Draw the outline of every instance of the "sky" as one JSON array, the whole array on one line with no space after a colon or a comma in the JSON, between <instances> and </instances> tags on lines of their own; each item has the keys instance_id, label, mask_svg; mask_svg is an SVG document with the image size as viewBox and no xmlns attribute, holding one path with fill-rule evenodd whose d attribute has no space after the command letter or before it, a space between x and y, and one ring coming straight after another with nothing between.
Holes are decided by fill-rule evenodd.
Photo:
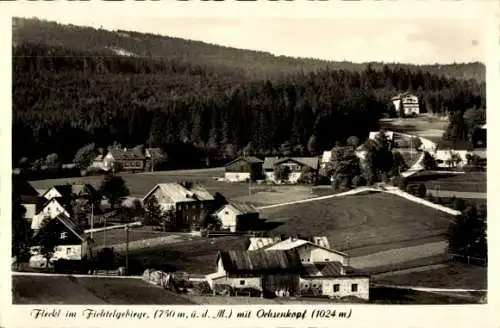
<instances>
[{"instance_id":1,"label":"sky","mask_svg":"<svg viewBox=\"0 0 500 328\"><path fill-rule=\"evenodd\" d=\"M113 30L120 29L132 31L146 32L201 41L239 48L267 51L274 54L298 57L308 57L339 61L345 60L356 62L378 61L422 64L485 61L484 26L477 16L465 16L449 17L436 15L418 16L393 15L386 17L344 17L340 16L327 18L295 17L282 18L266 17L204 17L188 18L144 16L140 17L120 16L110 16L104 17L66 13L62 15L55 11L47 11L35 17L71 24L98 27Z\"/></svg>"}]
</instances>

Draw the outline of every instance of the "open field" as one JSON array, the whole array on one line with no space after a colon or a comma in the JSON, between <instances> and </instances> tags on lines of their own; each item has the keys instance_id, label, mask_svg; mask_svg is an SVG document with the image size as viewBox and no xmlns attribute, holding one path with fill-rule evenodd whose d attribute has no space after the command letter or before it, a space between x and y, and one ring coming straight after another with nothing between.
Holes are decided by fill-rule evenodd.
<instances>
[{"instance_id":1,"label":"open field","mask_svg":"<svg viewBox=\"0 0 500 328\"><path fill-rule=\"evenodd\" d=\"M142 274L146 268L152 268L168 272L178 271L196 274L206 274L215 272L216 268L216 255L219 250L245 250L245 237L239 236L229 236L210 239L206 238L195 239L188 241L157 246L130 251L129 261L132 274ZM119 261L124 262L123 254L120 255Z\"/></svg>"},{"instance_id":2,"label":"open field","mask_svg":"<svg viewBox=\"0 0 500 328\"><path fill-rule=\"evenodd\" d=\"M228 199L237 199L257 204L270 204L296 200L301 199L332 193L331 189L322 190L313 192L311 186L299 185L290 185L272 186L242 183L232 183L215 181L214 177L222 177L224 174L224 168L217 168L213 169L207 169L176 171L165 171L149 173L125 174L121 174L129 189L132 197L139 198L143 198L156 184L161 183L188 181L198 182L204 186L207 190L213 194L218 192ZM75 183L89 183L98 189L103 179L102 175L83 177L41 180L30 182L36 190L44 190L58 184Z\"/></svg>"},{"instance_id":3,"label":"open field","mask_svg":"<svg viewBox=\"0 0 500 328\"><path fill-rule=\"evenodd\" d=\"M12 276L13 304L104 304L192 304L189 300L178 295L147 283L139 279L128 278L128 279L113 278L77 277L62 275L58 276Z\"/></svg>"},{"instance_id":4,"label":"open field","mask_svg":"<svg viewBox=\"0 0 500 328\"><path fill-rule=\"evenodd\" d=\"M448 126L448 122L447 118L442 119L437 117L425 116L420 116L413 118L408 118L400 119L402 118L385 119L381 120L380 123L381 127L392 131L417 135L426 138L437 143L441 138L443 133Z\"/></svg>"},{"instance_id":5,"label":"open field","mask_svg":"<svg viewBox=\"0 0 500 328\"><path fill-rule=\"evenodd\" d=\"M167 232L155 231L150 227L143 227L139 228L130 229L129 234L129 242L132 242L142 240L146 240L156 238L164 238L166 237L173 242L176 241L181 241L188 240L192 238L190 234L186 233ZM95 232L94 231L93 236L94 242L96 246L107 246L119 244L126 242L126 233L124 229L115 229L111 230Z\"/></svg>"},{"instance_id":6,"label":"open field","mask_svg":"<svg viewBox=\"0 0 500 328\"><path fill-rule=\"evenodd\" d=\"M487 176L486 172L468 172L464 174L458 174L454 175L446 174L441 174L425 172L421 172L416 174L409 179L409 183L424 183L428 189L447 191L454 192L452 191L487 193Z\"/></svg>"},{"instance_id":7,"label":"open field","mask_svg":"<svg viewBox=\"0 0 500 328\"><path fill-rule=\"evenodd\" d=\"M475 289L487 289L487 267L470 265L453 262L443 267L421 272L414 272L384 276L373 280L375 283L391 285L416 286L421 286L437 288L452 288Z\"/></svg>"},{"instance_id":8,"label":"open field","mask_svg":"<svg viewBox=\"0 0 500 328\"><path fill-rule=\"evenodd\" d=\"M330 199L263 210L262 216L270 220L284 223L275 229L275 232L291 235L299 234L312 235L324 235L328 237L332 249L346 250L368 246L380 245L379 251L394 249L393 243L397 244L403 241L415 241L415 245L422 245L422 240L441 235L444 239L444 234L451 220L450 216L429 208L398 197L382 193L372 193L365 195L356 195Z\"/></svg>"}]
</instances>

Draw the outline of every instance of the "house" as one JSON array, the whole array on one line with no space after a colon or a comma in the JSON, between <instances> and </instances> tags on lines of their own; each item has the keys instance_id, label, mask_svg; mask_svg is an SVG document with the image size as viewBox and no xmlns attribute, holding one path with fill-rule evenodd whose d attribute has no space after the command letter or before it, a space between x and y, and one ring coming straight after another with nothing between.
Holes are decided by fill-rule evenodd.
<instances>
[{"instance_id":1,"label":"house","mask_svg":"<svg viewBox=\"0 0 500 328\"><path fill-rule=\"evenodd\" d=\"M266 157L264 161L263 168L266 179L270 181L279 182L297 183L307 169L311 172L313 178L317 176L320 164L320 159L317 157L286 157L282 158L276 157ZM283 177L276 177L275 175L277 167L283 170Z\"/></svg>"},{"instance_id":2,"label":"house","mask_svg":"<svg viewBox=\"0 0 500 328\"><path fill-rule=\"evenodd\" d=\"M437 146L435 153L433 154L436 161L437 166L441 168L456 167L460 167L467 164L467 155L473 153L474 148L472 142L466 141L458 141L442 140Z\"/></svg>"},{"instance_id":3,"label":"house","mask_svg":"<svg viewBox=\"0 0 500 328\"><path fill-rule=\"evenodd\" d=\"M397 113L402 113L406 116L411 115L420 115L420 110L419 101L418 97L410 93L405 93L394 96L391 100L395 107Z\"/></svg>"},{"instance_id":4,"label":"house","mask_svg":"<svg viewBox=\"0 0 500 328\"><path fill-rule=\"evenodd\" d=\"M239 231L247 231L252 229L258 225L259 221L259 212L251 205L243 203L237 202L232 201L225 205L213 214L221 221L223 229L228 229L232 232Z\"/></svg>"},{"instance_id":5,"label":"house","mask_svg":"<svg viewBox=\"0 0 500 328\"><path fill-rule=\"evenodd\" d=\"M31 228L35 231L39 230L42 224L45 219L53 219L57 217L62 214L69 218L71 217L71 205L66 199L62 198L55 197L47 200L43 204L39 206L37 204L37 210L35 215L33 216L31 224Z\"/></svg>"},{"instance_id":6,"label":"house","mask_svg":"<svg viewBox=\"0 0 500 328\"><path fill-rule=\"evenodd\" d=\"M65 184L63 185L56 185L51 187L45 191L42 195L42 197L48 200L55 198L63 198L66 200L81 199L85 198L86 199L94 200L99 198L99 194L97 190L93 186L89 184Z\"/></svg>"},{"instance_id":7,"label":"house","mask_svg":"<svg viewBox=\"0 0 500 328\"><path fill-rule=\"evenodd\" d=\"M370 277L338 261L327 261L306 263L301 260L299 252L296 248L284 249L269 249L264 249L248 251L220 251L217 256L216 267L216 272L206 276L207 281L212 289L216 289L217 285L229 286L234 290L249 288L277 295L304 296L319 295L337 298L352 296L367 300L369 299L369 287Z\"/></svg>"},{"instance_id":8,"label":"house","mask_svg":"<svg viewBox=\"0 0 500 328\"><path fill-rule=\"evenodd\" d=\"M334 151L347 149L347 147L336 147L332 149L333 150L323 152L320 163L320 167L323 171L325 169L327 165L332 159L333 153ZM363 159L366 152L364 149L364 144L361 145L357 147L355 151L355 154L358 158Z\"/></svg>"},{"instance_id":9,"label":"house","mask_svg":"<svg viewBox=\"0 0 500 328\"><path fill-rule=\"evenodd\" d=\"M145 166L146 158L140 149L136 148L130 149L124 148L112 147L104 157L102 161L104 170L109 171L126 171L135 172L144 171Z\"/></svg>"},{"instance_id":10,"label":"house","mask_svg":"<svg viewBox=\"0 0 500 328\"><path fill-rule=\"evenodd\" d=\"M235 159L227 164L225 166L225 178L227 181L234 182L246 181L250 180L254 181L261 178L262 174L263 162L262 160L256 157L252 156L244 156Z\"/></svg>"},{"instance_id":11,"label":"house","mask_svg":"<svg viewBox=\"0 0 500 328\"><path fill-rule=\"evenodd\" d=\"M281 240L272 244L265 245L262 249L267 251L278 250L294 250L298 252L301 263L307 263L338 262L345 266L349 265L349 258L347 254L330 249L328 241L326 237L312 237L313 241L291 237L284 240Z\"/></svg>"},{"instance_id":12,"label":"house","mask_svg":"<svg viewBox=\"0 0 500 328\"><path fill-rule=\"evenodd\" d=\"M104 156L106 155L100 154L96 156L92 161L89 168L97 169L107 171L111 170L110 169L110 167L106 167L104 163Z\"/></svg>"},{"instance_id":13,"label":"house","mask_svg":"<svg viewBox=\"0 0 500 328\"><path fill-rule=\"evenodd\" d=\"M59 214L52 220L48 222L48 226L46 227L53 235L58 237L54 247L54 251L50 260L52 262L60 259L69 260L83 260L89 253L89 243L83 232L79 230L76 223L63 214ZM32 257L38 257L41 255L40 251L41 235L39 231L33 235L30 251Z\"/></svg>"},{"instance_id":14,"label":"house","mask_svg":"<svg viewBox=\"0 0 500 328\"><path fill-rule=\"evenodd\" d=\"M286 291L291 295L296 295L298 291L300 275L302 268L298 254L294 251L271 251L258 250L254 251L219 251L217 256L216 265L216 272L205 276L212 289L217 285L222 285L229 286L234 290L249 288L258 290L262 293L276 293L281 290Z\"/></svg>"},{"instance_id":15,"label":"house","mask_svg":"<svg viewBox=\"0 0 500 328\"><path fill-rule=\"evenodd\" d=\"M303 264L303 272L300 277L300 295L305 296L320 295L332 298L355 297L365 300L369 300L370 276L343 265L339 262L328 262L307 264Z\"/></svg>"},{"instance_id":16,"label":"house","mask_svg":"<svg viewBox=\"0 0 500 328\"><path fill-rule=\"evenodd\" d=\"M191 227L191 229L198 229L202 220L208 215L213 214L215 199L208 191L201 186L196 184L189 185L189 184L182 185L179 183L162 183L157 185L142 199L145 205L152 197L156 197L159 204L164 211L173 211L175 218L174 224L179 228L184 228Z\"/></svg>"}]
</instances>

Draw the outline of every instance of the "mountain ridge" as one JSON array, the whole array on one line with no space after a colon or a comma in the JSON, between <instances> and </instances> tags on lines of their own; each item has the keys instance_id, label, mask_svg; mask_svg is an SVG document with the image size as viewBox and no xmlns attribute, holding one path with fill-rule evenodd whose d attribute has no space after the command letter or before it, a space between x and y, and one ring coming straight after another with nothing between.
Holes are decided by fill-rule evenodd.
<instances>
[{"instance_id":1,"label":"mountain ridge","mask_svg":"<svg viewBox=\"0 0 500 328\"><path fill-rule=\"evenodd\" d=\"M380 70L387 66L392 69L408 69L415 72L421 71L446 77L466 80L471 79L481 82L485 81L485 65L480 62L417 65L419 64L387 62L369 62L359 63L347 61L335 61L315 58L297 57L282 55L276 55L266 51L236 48L203 41L192 40L150 33L144 33L119 29L114 31L85 26L78 26L70 24L65 24L33 18L25 18L13 17L13 46L25 42L41 43L52 46L60 46L75 50L80 50L101 52L114 48L137 57L157 57L198 62L203 65L215 67L223 67L235 70L240 70L250 77L267 78L291 73L316 71L326 69L335 69L355 71L363 71L368 65L376 70ZM121 55L116 53L109 52L109 55Z\"/></svg>"}]
</instances>

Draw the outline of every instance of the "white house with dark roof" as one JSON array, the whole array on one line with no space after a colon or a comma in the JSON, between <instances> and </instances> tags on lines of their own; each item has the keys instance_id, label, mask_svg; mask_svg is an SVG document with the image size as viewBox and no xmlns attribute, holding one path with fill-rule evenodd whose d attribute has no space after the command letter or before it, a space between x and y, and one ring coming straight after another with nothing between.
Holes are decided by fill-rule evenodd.
<instances>
[{"instance_id":1,"label":"white house with dark roof","mask_svg":"<svg viewBox=\"0 0 500 328\"><path fill-rule=\"evenodd\" d=\"M183 185L179 183L161 183L152 188L150 192L142 199L145 205L152 197L156 197L159 204L164 211L173 211L175 214L177 227L193 227L198 228L200 221L213 212L214 198L205 188L197 184L187 185Z\"/></svg>"},{"instance_id":2,"label":"white house with dark roof","mask_svg":"<svg viewBox=\"0 0 500 328\"><path fill-rule=\"evenodd\" d=\"M244 203L231 201L227 204L223 206L217 211L213 214L221 221L223 229L228 229L232 232L239 231L246 231L251 230L258 225L259 221L259 212L252 205Z\"/></svg>"},{"instance_id":3,"label":"white house with dark roof","mask_svg":"<svg viewBox=\"0 0 500 328\"><path fill-rule=\"evenodd\" d=\"M420 110L419 101L418 97L410 93L402 93L392 98L391 100L395 107L397 113L402 112L406 115L412 115L412 114L416 115L420 114Z\"/></svg>"},{"instance_id":4,"label":"white house with dark roof","mask_svg":"<svg viewBox=\"0 0 500 328\"><path fill-rule=\"evenodd\" d=\"M237 158L225 165L225 180L232 182L239 182L251 180L255 180L261 178L262 174L263 161L257 157L251 156L243 156L238 158Z\"/></svg>"},{"instance_id":5,"label":"white house with dark roof","mask_svg":"<svg viewBox=\"0 0 500 328\"><path fill-rule=\"evenodd\" d=\"M265 178L270 181L280 182L297 183L302 176L305 170L309 170L313 175L317 175L319 170L320 164L320 158L318 157L265 157L263 167ZM275 175L275 169L280 166L288 172L288 178L284 181L279 181Z\"/></svg>"},{"instance_id":6,"label":"white house with dark roof","mask_svg":"<svg viewBox=\"0 0 500 328\"><path fill-rule=\"evenodd\" d=\"M474 147L472 142L466 141L451 141L443 140L440 141L434 154L433 155L436 161L437 166L442 168L453 167L460 167L467 164L467 154L473 154Z\"/></svg>"}]
</instances>

